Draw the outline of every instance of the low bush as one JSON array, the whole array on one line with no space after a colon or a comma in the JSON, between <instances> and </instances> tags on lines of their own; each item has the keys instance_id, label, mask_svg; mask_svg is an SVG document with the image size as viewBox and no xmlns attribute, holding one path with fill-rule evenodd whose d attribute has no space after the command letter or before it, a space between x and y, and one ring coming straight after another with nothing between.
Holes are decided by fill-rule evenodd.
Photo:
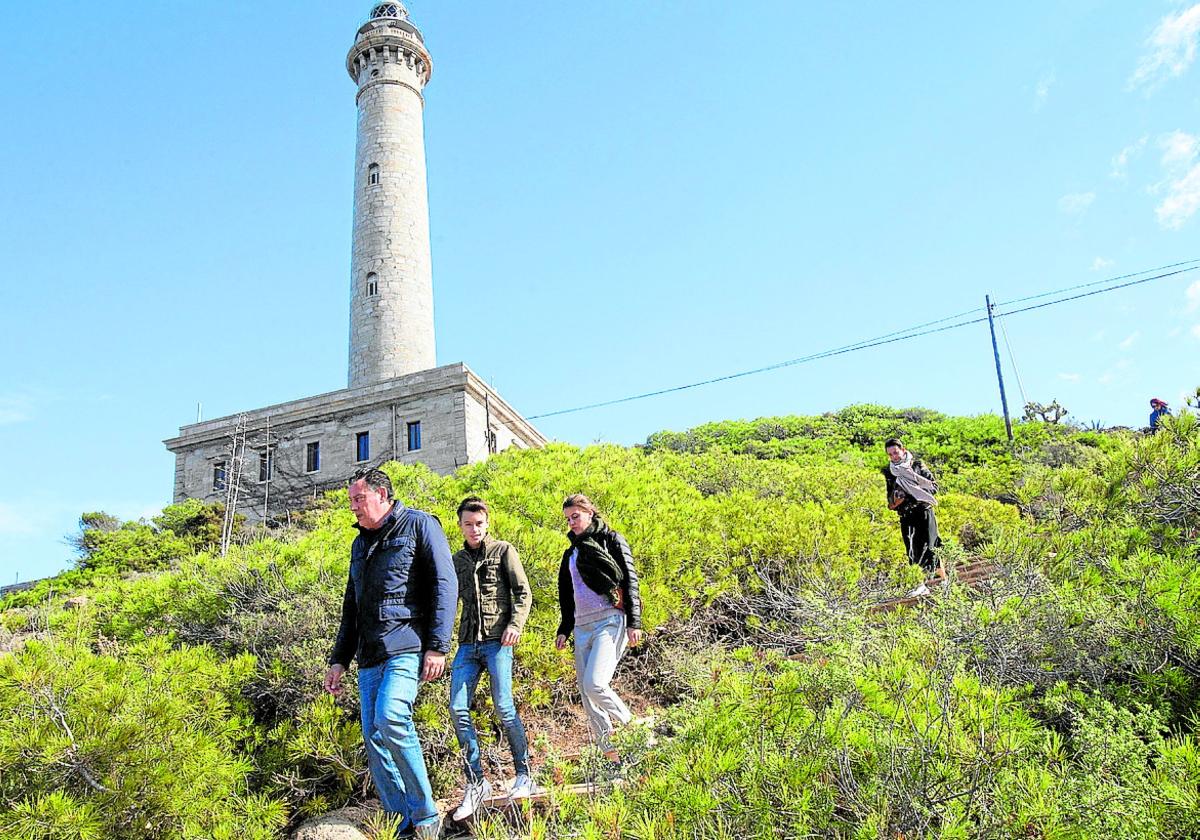
<instances>
[{"instance_id":1,"label":"low bush","mask_svg":"<svg viewBox=\"0 0 1200 840\"><path fill-rule=\"evenodd\" d=\"M1200 833L1200 763L1194 710L1200 699L1200 594L1196 537L1200 522L1200 426L1183 416L1153 436L1020 422L1011 448L998 417L956 418L918 409L853 406L828 415L725 422L651 436L644 448L566 446L506 452L442 477L421 466L386 465L401 500L437 514L454 549L460 544L453 513L463 495L483 495L492 507L491 532L518 547L534 591L535 606L516 656L516 695L532 739L566 781L588 775L587 765L571 767L545 733L565 723L576 700L571 654L554 649L558 565L566 545L560 503L570 492L587 492L634 547L650 642L621 665L621 688L665 706L653 735L637 726L622 736L634 767L628 788L594 800L564 797L526 826L530 837L722 838L727 837L1191 837ZM84 515L78 568L0 603L0 831L5 837L275 837L304 818L369 796L352 669L344 696L322 694L319 681L336 627L354 532L344 489L324 496L285 528L238 541L223 558L211 550L224 513L193 502L167 508L150 523L123 523L103 514ZM921 575L905 558L895 515L885 505L881 440L897 433L936 470L941 488L938 512L948 563L987 560L999 574L977 590L952 580L927 607L880 614L871 607L910 588ZM416 715L436 795L452 795L462 776L442 683L422 688ZM493 772L502 753L485 698L475 710ZM501 836L513 825L484 822L481 836Z\"/></svg>"}]
</instances>

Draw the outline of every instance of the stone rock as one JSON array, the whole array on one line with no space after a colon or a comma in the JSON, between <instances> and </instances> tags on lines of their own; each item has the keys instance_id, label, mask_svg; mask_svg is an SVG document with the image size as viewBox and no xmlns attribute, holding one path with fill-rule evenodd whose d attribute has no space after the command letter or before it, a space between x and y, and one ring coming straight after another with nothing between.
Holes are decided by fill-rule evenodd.
<instances>
[{"instance_id":1,"label":"stone rock","mask_svg":"<svg viewBox=\"0 0 1200 840\"><path fill-rule=\"evenodd\" d=\"M292 840L369 840L363 828L376 809L364 806L349 806L307 821L300 826L292 836Z\"/></svg>"},{"instance_id":2,"label":"stone rock","mask_svg":"<svg viewBox=\"0 0 1200 840\"><path fill-rule=\"evenodd\" d=\"M90 603L90 599L86 596L79 595L68 599L64 603L64 607L71 610L80 609Z\"/></svg>"}]
</instances>

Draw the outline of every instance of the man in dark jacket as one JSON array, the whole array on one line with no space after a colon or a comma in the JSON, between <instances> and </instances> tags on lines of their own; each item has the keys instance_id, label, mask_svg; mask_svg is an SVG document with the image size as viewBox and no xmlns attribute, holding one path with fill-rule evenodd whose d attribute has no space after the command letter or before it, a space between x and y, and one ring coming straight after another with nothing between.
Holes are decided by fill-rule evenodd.
<instances>
[{"instance_id":1,"label":"man in dark jacket","mask_svg":"<svg viewBox=\"0 0 1200 840\"><path fill-rule=\"evenodd\" d=\"M916 460L899 439L891 438L884 445L890 464L882 469L887 485L888 507L898 513L907 554L910 562L919 565L926 572L943 574L935 551L941 545L934 508L936 501L937 485L932 473L920 460ZM923 595L929 591L923 582L909 595Z\"/></svg>"},{"instance_id":2,"label":"man in dark jacket","mask_svg":"<svg viewBox=\"0 0 1200 840\"><path fill-rule=\"evenodd\" d=\"M450 645L457 600L457 583L446 536L435 517L393 501L390 478L378 468L356 471L349 484L350 505L359 533L352 544L349 576L344 595L341 623L324 682L325 689L336 696L342 692L341 680L353 657L358 659L362 725L369 768L385 811L401 818L400 830L413 829L418 838L437 838L441 826L412 716L419 680L432 681L442 675Z\"/></svg>"}]
</instances>

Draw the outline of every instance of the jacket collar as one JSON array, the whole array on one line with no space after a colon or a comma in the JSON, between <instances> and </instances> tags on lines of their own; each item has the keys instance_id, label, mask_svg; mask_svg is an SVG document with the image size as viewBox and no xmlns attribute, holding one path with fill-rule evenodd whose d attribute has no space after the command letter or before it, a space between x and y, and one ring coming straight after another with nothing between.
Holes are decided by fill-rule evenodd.
<instances>
[{"instance_id":1,"label":"jacket collar","mask_svg":"<svg viewBox=\"0 0 1200 840\"><path fill-rule=\"evenodd\" d=\"M566 534L572 545L576 546L582 541L589 539L598 539L610 529L599 514L595 514L587 529L577 535L572 531L568 530Z\"/></svg>"},{"instance_id":2,"label":"jacket collar","mask_svg":"<svg viewBox=\"0 0 1200 840\"><path fill-rule=\"evenodd\" d=\"M489 534L485 534L480 542L480 546L476 549L472 549L464 538L463 545L464 550L473 556L476 555L485 556L488 548L494 541Z\"/></svg>"}]
</instances>

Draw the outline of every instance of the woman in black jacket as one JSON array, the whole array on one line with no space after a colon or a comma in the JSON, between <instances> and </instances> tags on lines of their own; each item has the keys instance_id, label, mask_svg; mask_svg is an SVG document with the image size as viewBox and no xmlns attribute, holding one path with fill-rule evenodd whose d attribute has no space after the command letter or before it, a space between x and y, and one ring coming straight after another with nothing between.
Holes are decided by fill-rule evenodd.
<instances>
[{"instance_id":1,"label":"woman in black jacket","mask_svg":"<svg viewBox=\"0 0 1200 840\"><path fill-rule=\"evenodd\" d=\"M555 646L562 650L573 631L575 638L575 666L583 704L594 736L608 759L619 765L619 756L611 744L614 720L624 725L633 718L630 710L610 686L614 672L627 647L639 644L643 637L638 581L630 549L625 538L604 523L592 502L583 494L574 494L562 503L572 545L563 554L558 579L561 619Z\"/></svg>"}]
</instances>

